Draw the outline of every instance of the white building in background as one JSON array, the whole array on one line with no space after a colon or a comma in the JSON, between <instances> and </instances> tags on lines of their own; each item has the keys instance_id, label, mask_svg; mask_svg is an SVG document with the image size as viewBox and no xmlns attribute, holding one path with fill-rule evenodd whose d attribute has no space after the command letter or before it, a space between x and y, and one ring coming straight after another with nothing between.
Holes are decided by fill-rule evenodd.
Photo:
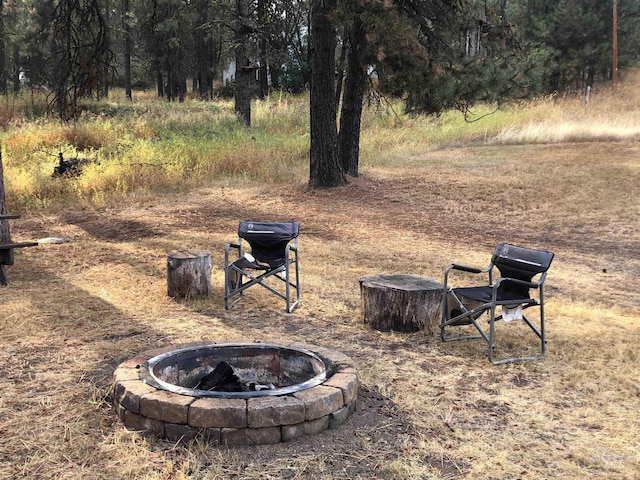
<instances>
[{"instance_id":1,"label":"white building in background","mask_svg":"<svg viewBox=\"0 0 640 480\"><path fill-rule=\"evenodd\" d=\"M235 81L235 72L236 68L235 59L229 61L229 63L223 71L222 80L222 84L225 85L230 82ZM258 68L254 68L255 73L254 80L259 80ZM271 84L269 76L269 84ZM259 66L259 63L255 64Z\"/></svg>"},{"instance_id":2,"label":"white building in background","mask_svg":"<svg viewBox=\"0 0 640 480\"><path fill-rule=\"evenodd\" d=\"M229 82L231 82L235 80L235 60L231 60L228 65L227 65L223 71L222 80L223 85L225 85Z\"/></svg>"}]
</instances>

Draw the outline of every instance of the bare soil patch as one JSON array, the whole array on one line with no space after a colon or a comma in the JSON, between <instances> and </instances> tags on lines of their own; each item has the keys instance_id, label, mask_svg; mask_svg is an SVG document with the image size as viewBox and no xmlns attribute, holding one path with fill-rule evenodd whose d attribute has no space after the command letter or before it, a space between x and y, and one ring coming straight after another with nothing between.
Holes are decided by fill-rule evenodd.
<instances>
[{"instance_id":1,"label":"bare soil patch","mask_svg":"<svg viewBox=\"0 0 640 480\"><path fill-rule=\"evenodd\" d=\"M132 478L139 479L292 478L326 479L413 478L458 479L497 478L637 479L640 465L637 413L640 408L638 357L640 297L640 146L634 143L588 143L559 145L460 148L427 153L402 169L364 169L362 177L339 189L308 192L303 184L227 186L214 184L182 196L166 196L107 208L31 213L11 225L15 240L27 240L53 236L71 237L70 244L44 245L17 254L16 264L8 270L12 284L0 291L0 475L4 478ZM338 429L275 446L223 448L196 442L178 446L123 428L110 408L111 373L118 364L144 350L192 341L242 338L307 341L345 352L360 365L360 408ZM492 367L487 361L483 342L444 344L424 334L378 333L361 325L358 277L377 273L410 273L438 278L451 261L484 267L499 240L547 249L557 253L548 278L548 357L542 361ZM224 311L222 273L224 243L235 240L240 219L295 220L300 222L302 305L292 314L285 314L282 302L266 292L250 291L235 309ZM212 298L178 303L166 297L166 253L177 248L210 249L214 261ZM501 346L521 345L518 325L510 326Z\"/></svg>"}]
</instances>

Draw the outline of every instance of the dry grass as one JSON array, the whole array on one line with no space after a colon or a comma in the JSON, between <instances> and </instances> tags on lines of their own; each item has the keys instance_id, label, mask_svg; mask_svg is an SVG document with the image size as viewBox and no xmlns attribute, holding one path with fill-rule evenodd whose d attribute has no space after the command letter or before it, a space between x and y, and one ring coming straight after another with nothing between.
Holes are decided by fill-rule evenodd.
<instances>
[{"instance_id":1,"label":"dry grass","mask_svg":"<svg viewBox=\"0 0 640 480\"><path fill-rule=\"evenodd\" d=\"M357 478L420 479L640 479L638 359L640 292L640 164L638 143L592 143L451 148L403 159L403 167L367 167L361 178L338 190L306 192L302 182L270 187L216 183L180 196L170 194L111 207L32 212L13 224L13 238L20 240L66 235L73 242L22 250L9 271L12 283L0 291L0 478L128 479L353 479ZM188 341L229 338L306 340L343 351L356 360L361 370L360 409L339 429L275 446L224 448L201 444L175 445L124 429L110 409L110 379L115 365L143 350ZM498 240L550 249L557 254L548 279L548 356L542 361L491 367L482 342L443 343L424 334L379 333L365 328L360 321L358 278L366 274L405 272L438 277L451 261L484 266ZM238 219L296 219L301 222L302 304L294 314L286 315L280 301L265 292L251 290L240 304L228 313L223 308L221 263L224 242L234 240ZM166 297L166 253L174 248L208 248L214 257L213 297L181 304ZM503 347L518 340L518 324L507 326Z\"/></svg>"},{"instance_id":2,"label":"dry grass","mask_svg":"<svg viewBox=\"0 0 640 480\"><path fill-rule=\"evenodd\" d=\"M627 74L626 81L614 92L604 86L595 88L589 96L558 98L552 96L511 109L510 114L514 117L514 121L505 123L497 134L489 139L490 143L501 144L560 143L565 142L636 141L640 140L640 97L637 93L637 86L640 82L640 70L633 70Z\"/></svg>"},{"instance_id":3,"label":"dry grass","mask_svg":"<svg viewBox=\"0 0 640 480\"><path fill-rule=\"evenodd\" d=\"M38 206L11 224L14 240L29 240L52 236L71 237L70 243L21 250L9 272L12 283L0 291L0 478L57 479L512 479L640 479L640 394L638 358L640 300L640 150L637 130L640 101L634 76L615 95L594 91L587 109L581 99L544 99L466 126L449 118L416 120L412 125L370 110L364 120L362 177L337 190L308 192L299 162L306 144L305 128L293 129L296 148L268 174L258 171L269 165L272 135L304 122L305 108L285 98L258 106L254 143L266 153L250 166L258 170L238 180L217 179L200 186L154 195L126 187L154 180L143 168L130 178L115 169L110 175L120 182L122 201L109 185L88 187L92 202L70 192L74 207L48 209L46 200L8 197L9 205ZM343 351L358 361L361 384L358 410L341 428L276 446L222 448L197 442L176 445L125 429L110 409L112 370L122 361L151 348L197 340L232 338L309 341ZM361 325L358 277L379 273L414 273L438 278L451 261L484 267L499 240L552 250L557 253L547 281L548 355L543 361L490 366L483 342L442 343L427 334L379 333ZM234 239L238 221L246 218L301 221L302 303L293 315L285 314L283 303L264 291L250 291L232 311L223 310L222 265L223 244ZM177 248L203 248L213 252L213 296L180 304L166 297L166 253ZM41 143L58 145L69 131L34 125L4 136L5 148L29 158ZM531 349L518 324L501 325L500 349ZM40 188L31 170L14 167L8 154L10 182L26 192ZM213 154L183 142L197 174ZM278 176L289 165L297 171L288 181L255 183L251 178ZM257 151L239 141L230 143L240 159ZM247 169L243 163L226 161L224 175ZM148 138L149 122L132 125L138 136ZM88 129L83 138L105 135L111 127ZM162 158L174 155L172 143L163 145ZM153 150L138 151L137 158L157 157ZM67 188L84 189L81 178ZM186 105L197 116L203 107ZM275 104L284 117L270 111Z\"/></svg>"}]
</instances>

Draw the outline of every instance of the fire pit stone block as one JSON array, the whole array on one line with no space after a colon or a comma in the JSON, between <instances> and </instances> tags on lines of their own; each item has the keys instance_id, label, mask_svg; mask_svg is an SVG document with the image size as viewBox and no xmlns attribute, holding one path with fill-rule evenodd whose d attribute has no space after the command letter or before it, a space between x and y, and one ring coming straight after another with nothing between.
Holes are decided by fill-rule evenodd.
<instances>
[{"instance_id":1,"label":"fire pit stone block","mask_svg":"<svg viewBox=\"0 0 640 480\"><path fill-rule=\"evenodd\" d=\"M145 395L140 399L140 414L146 417L157 419L176 424L187 424L187 417L190 405L195 399L169 392L157 390L153 392Z\"/></svg>"},{"instance_id":2,"label":"fire pit stone block","mask_svg":"<svg viewBox=\"0 0 640 480\"><path fill-rule=\"evenodd\" d=\"M205 429L196 429L191 427L187 425L181 424L165 423L164 432L164 436L167 440L175 442L176 441L187 441L192 440L202 433L201 430ZM218 442L219 440L219 428L218 430Z\"/></svg>"},{"instance_id":3,"label":"fire pit stone block","mask_svg":"<svg viewBox=\"0 0 640 480\"><path fill-rule=\"evenodd\" d=\"M329 428L334 429L341 425L347 419L351 412L351 408L349 404L343 407L343 408L331 413L330 418Z\"/></svg>"},{"instance_id":4,"label":"fire pit stone block","mask_svg":"<svg viewBox=\"0 0 640 480\"><path fill-rule=\"evenodd\" d=\"M297 398L303 401L305 405L306 420L314 420L328 415L334 411L341 408L344 404L342 391L338 388L329 387L320 385L309 389L297 392L293 395Z\"/></svg>"},{"instance_id":5,"label":"fire pit stone block","mask_svg":"<svg viewBox=\"0 0 640 480\"><path fill-rule=\"evenodd\" d=\"M304 423L304 431L305 435L314 435L326 430L329 428L330 420L330 415L326 415L326 416L313 420Z\"/></svg>"},{"instance_id":6,"label":"fire pit stone block","mask_svg":"<svg viewBox=\"0 0 640 480\"><path fill-rule=\"evenodd\" d=\"M245 428L241 429L223 428L221 430L220 444L224 445L253 445L276 444L281 442L281 431L279 427L267 427L263 428Z\"/></svg>"},{"instance_id":7,"label":"fire pit stone block","mask_svg":"<svg viewBox=\"0 0 640 480\"><path fill-rule=\"evenodd\" d=\"M140 401L143 396L157 391L156 389L139 381L135 381L116 381L114 388L114 400L120 404L121 406L134 413L139 414L140 412Z\"/></svg>"},{"instance_id":8,"label":"fire pit stone block","mask_svg":"<svg viewBox=\"0 0 640 480\"><path fill-rule=\"evenodd\" d=\"M285 442L291 441L304 435L304 422L299 424L291 425L283 425L281 428L282 441Z\"/></svg>"},{"instance_id":9,"label":"fire pit stone block","mask_svg":"<svg viewBox=\"0 0 640 480\"><path fill-rule=\"evenodd\" d=\"M276 396L272 397L263 397L253 398L248 400L248 427L253 428L268 427L301 423L305 420L305 403L297 398L290 396Z\"/></svg>"},{"instance_id":10,"label":"fire pit stone block","mask_svg":"<svg viewBox=\"0 0 640 480\"><path fill-rule=\"evenodd\" d=\"M164 432L165 422L140 415L127 410L124 416L124 424L130 429L148 431L157 435L158 436L164 436Z\"/></svg>"},{"instance_id":11,"label":"fire pit stone block","mask_svg":"<svg viewBox=\"0 0 640 480\"><path fill-rule=\"evenodd\" d=\"M199 429L202 433L202 438L206 441L213 444L220 444L221 432L221 428L206 428L204 429Z\"/></svg>"},{"instance_id":12,"label":"fire pit stone block","mask_svg":"<svg viewBox=\"0 0 640 480\"><path fill-rule=\"evenodd\" d=\"M338 372L325 382L323 385L338 388L342 391L344 402L344 404L348 404L354 400L357 396L358 386L357 374Z\"/></svg>"},{"instance_id":13,"label":"fire pit stone block","mask_svg":"<svg viewBox=\"0 0 640 480\"><path fill-rule=\"evenodd\" d=\"M201 398L194 401L189 408L188 424L194 427L206 427L243 428L247 427L247 402L243 399L228 399L206 398Z\"/></svg>"},{"instance_id":14,"label":"fire pit stone block","mask_svg":"<svg viewBox=\"0 0 640 480\"><path fill-rule=\"evenodd\" d=\"M124 366L119 366L114 373L114 378L118 380L124 381L129 380L139 380L139 373L137 369L132 367Z\"/></svg>"}]
</instances>

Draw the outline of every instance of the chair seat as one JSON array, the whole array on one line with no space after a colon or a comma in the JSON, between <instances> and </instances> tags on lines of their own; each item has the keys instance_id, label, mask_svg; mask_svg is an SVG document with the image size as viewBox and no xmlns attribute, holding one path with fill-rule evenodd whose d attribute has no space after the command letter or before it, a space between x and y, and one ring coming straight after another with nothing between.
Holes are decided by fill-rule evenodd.
<instances>
[{"instance_id":1,"label":"chair seat","mask_svg":"<svg viewBox=\"0 0 640 480\"><path fill-rule=\"evenodd\" d=\"M493 288L490 286L481 286L479 287L471 287L457 288L453 289L454 293L459 296L485 303L492 302ZM496 303L497 305L520 304L525 304L536 303L536 300L526 297L523 298L522 295L506 290L502 290L498 289Z\"/></svg>"},{"instance_id":2,"label":"chair seat","mask_svg":"<svg viewBox=\"0 0 640 480\"><path fill-rule=\"evenodd\" d=\"M247 269L261 270L268 271L283 266L285 263L285 259L281 259L270 264L263 263L256 261L252 262L243 257L242 257L231 263L238 268L243 270L249 268Z\"/></svg>"}]
</instances>

